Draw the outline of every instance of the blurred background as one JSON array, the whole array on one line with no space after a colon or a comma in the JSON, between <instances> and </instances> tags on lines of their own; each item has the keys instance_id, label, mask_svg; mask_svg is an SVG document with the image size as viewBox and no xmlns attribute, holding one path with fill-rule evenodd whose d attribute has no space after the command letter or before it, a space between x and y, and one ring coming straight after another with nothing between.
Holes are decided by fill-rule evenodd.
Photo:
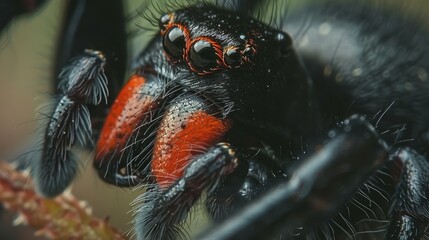
<instances>
[{"instance_id":1,"label":"blurred background","mask_svg":"<svg viewBox=\"0 0 429 240\"><path fill-rule=\"evenodd\" d=\"M49 0L34 13L19 17L13 21L1 35L0 40L0 160L7 161L30 141L30 137L37 125L35 120L37 107L49 99L49 94L54 92L52 71L58 35L58 30L61 26L61 21L67 1L59 1ZM129 223L132 217L130 202L141 193L125 189L121 189L106 185L99 180L91 165L91 154L83 151L80 155L85 167L75 182L73 188L73 192L76 197L87 202L92 206L94 215L103 218L108 217L113 225L125 232L129 230L131 226ZM401 1L361 0L366 3L399 12L422 23L426 27L429 22L429 1L425 0ZM7 213L0 209L0 239L43 239L34 236L33 232L22 226L14 226L13 222L15 217L13 213ZM150 37L157 32L143 32L145 33L132 36L129 41L130 55L136 55L145 45ZM144 0L125 0L126 15L134 15ZM130 32L148 24L144 18L136 17L131 20L128 27ZM306 4L320 4L320 1L305 1L291 0L287 3L289 11ZM199 229L208 223L202 214L194 214L194 222L199 223L192 229ZM203 212L199 206L197 211ZM278 13L283 9L277 9Z\"/></svg>"}]
</instances>

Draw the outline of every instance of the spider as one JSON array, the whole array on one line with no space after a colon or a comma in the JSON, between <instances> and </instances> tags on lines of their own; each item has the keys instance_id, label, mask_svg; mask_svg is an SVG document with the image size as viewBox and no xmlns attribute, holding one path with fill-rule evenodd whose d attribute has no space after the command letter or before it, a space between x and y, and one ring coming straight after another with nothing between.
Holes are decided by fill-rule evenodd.
<instances>
[{"instance_id":1,"label":"spider","mask_svg":"<svg viewBox=\"0 0 429 240\"><path fill-rule=\"evenodd\" d=\"M172 239L189 237L183 224L192 206L205 195L204 204L216 225L199 237L203 239L257 239L266 238L307 239L355 238L359 236L354 226L363 225L364 231L377 231L375 219L387 216L389 227L380 234L387 239L419 239L424 237L429 221L428 135L429 114L425 110L429 105L427 73L429 66L429 35L424 30L399 16L358 5L325 4L282 16L280 26L274 27L248 16L262 1L219 3L215 5L205 3L178 7L160 15L157 21L158 32L133 63L133 73L112 102L107 92L115 92L115 82L121 72L122 52L121 35L100 41L102 51L89 50L71 59L59 73L59 96L48 122L41 129L34 153L27 160L39 192L49 198L59 194L74 180L79 164L71 150L75 145L91 146L93 135L98 135L95 151L94 167L105 182L122 187L145 186L146 190L136 201L134 226L137 239ZM93 106L103 101L112 103L108 115ZM106 119L99 133L96 123L99 117ZM92 27L107 27L94 20Z\"/></svg>"}]
</instances>

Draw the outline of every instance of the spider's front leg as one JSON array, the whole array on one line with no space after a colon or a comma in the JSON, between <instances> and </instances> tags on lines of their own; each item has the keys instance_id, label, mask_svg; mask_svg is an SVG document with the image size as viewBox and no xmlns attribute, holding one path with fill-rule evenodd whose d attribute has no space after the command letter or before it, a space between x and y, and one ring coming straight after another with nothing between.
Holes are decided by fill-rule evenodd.
<instances>
[{"instance_id":1,"label":"spider's front leg","mask_svg":"<svg viewBox=\"0 0 429 240\"><path fill-rule=\"evenodd\" d=\"M107 101L108 92L107 85L107 79L104 73L105 58L103 54L97 51L87 50L84 53L72 59L63 69L59 76L60 82L58 87L61 92L54 102L52 110L48 113L43 113L48 119L45 125L40 128L41 132L36 137L33 149L24 155L24 160L27 160L36 185L39 192L45 196L49 197L53 197L61 193L72 181L76 175L79 167L79 162L72 152L72 148L77 145L84 146L92 145L92 132L91 119L87 104L98 105L102 100Z\"/></svg>"},{"instance_id":2,"label":"spider's front leg","mask_svg":"<svg viewBox=\"0 0 429 240\"><path fill-rule=\"evenodd\" d=\"M170 104L162 115L162 119L157 132L152 154L151 171L153 175L149 176L154 184L147 187L147 191L136 200L137 204L135 227L138 239L173 239L185 236L180 225L185 219L192 206L201 196L202 192L215 186L221 177L233 171L237 164L234 152L228 144L219 143L232 124L229 120L218 117L217 107L208 100L203 99L195 93L185 91L168 103Z\"/></svg>"},{"instance_id":3,"label":"spider's front leg","mask_svg":"<svg viewBox=\"0 0 429 240\"><path fill-rule=\"evenodd\" d=\"M317 152L305 160L298 162L289 172L287 181L278 185L250 203L233 216L225 220L201 237L201 239L261 239L276 235L281 231L294 231L295 227L316 224L334 213L358 188L373 172L387 160L388 152L385 144L380 139L370 124L361 117L353 117L345 121L341 129L329 132L329 138Z\"/></svg>"},{"instance_id":4,"label":"spider's front leg","mask_svg":"<svg viewBox=\"0 0 429 240\"><path fill-rule=\"evenodd\" d=\"M419 239L423 237L429 224L429 160L412 149L406 148L404 149L400 149L394 154L393 159L399 165L401 172L395 195L393 198L393 204L391 208L392 220L387 234L385 239Z\"/></svg>"},{"instance_id":5,"label":"spider's front leg","mask_svg":"<svg viewBox=\"0 0 429 240\"><path fill-rule=\"evenodd\" d=\"M17 160L24 160L23 165L29 164L38 192L45 196L53 197L61 193L73 180L78 172L79 162L72 152L72 148L77 145L93 147L93 137L98 134L96 121L100 118L104 119L105 111L92 107L102 101L108 103L113 99L107 97L109 91L115 93L123 79L123 75L125 71L125 56L126 38L122 2L107 3L103 1L72 0L67 2L58 45L58 52L55 59L54 76L59 75L56 82L59 87L51 109L42 112L42 117L48 120L39 127L39 133L35 138L34 146ZM71 57L83 52L87 48L91 46L101 50L105 55L98 51L88 50L67 62ZM45 1L24 1L34 7L38 6L30 3L41 3ZM105 73L106 58L111 59ZM98 11L101 4L104 11ZM108 84L106 74L109 78Z\"/></svg>"},{"instance_id":6,"label":"spider's front leg","mask_svg":"<svg viewBox=\"0 0 429 240\"><path fill-rule=\"evenodd\" d=\"M232 172L236 167L238 163L234 153L229 144L223 143L219 143L194 159L187 167L180 179L166 189L162 189L155 187L149 190L138 198L136 202L141 203L136 212L136 218L134 223L138 239L187 239L186 233L180 224L186 219L190 210L194 204L201 196L206 189L211 189L216 185L220 178Z\"/></svg>"},{"instance_id":7,"label":"spider's front leg","mask_svg":"<svg viewBox=\"0 0 429 240\"><path fill-rule=\"evenodd\" d=\"M361 118L355 117L346 121L342 129L330 132L330 138L323 147L313 156L305 161L299 163L290 174L290 180L281 184L247 207L236 217L226 220L217 228L203 238L207 239L258 239L283 228L284 222L290 230L299 225L314 223L330 214L351 195L358 186L379 166L387 159L387 152L385 144L380 140L370 124ZM203 191L209 189L209 196L219 181L227 175L237 174L242 175L242 182L243 186L247 184L246 174L239 173L237 158L240 154L235 154L228 144L218 144L195 157L184 171L182 175L172 176L170 181L177 180L166 188L157 185L141 196L138 200L141 204L137 212L137 219L135 223L139 239L153 239L162 238L171 239L178 236L185 237L180 224L184 221L192 205L200 198ZM245 158L238 161L250 163Z\"/></svg>"}]
</instances>

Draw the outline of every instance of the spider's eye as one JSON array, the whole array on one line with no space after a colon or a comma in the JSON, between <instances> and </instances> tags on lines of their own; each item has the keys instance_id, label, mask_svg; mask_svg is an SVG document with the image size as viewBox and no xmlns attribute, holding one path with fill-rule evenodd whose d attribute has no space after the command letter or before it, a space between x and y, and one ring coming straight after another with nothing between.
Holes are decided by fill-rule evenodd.
<instances>
[{"instance_id":1,"label":"spider's eye","mask_svg":"<svg viewBox=\"0 0 429 240\"><path fill-rule=\"evenodd\" d=\"M250 59L254 56L255 52L253 48L251 47L246 47L243 52L243 54L245 57Z\"/></svg>"},{"instance_id":2,"label":"spider's eye","mask_svg":"<svg viewBox=\"0 0 429 240\"><path fill-rule=\"evenodd\" d=\"M165 52L170 56L176 59L179 59L183 54L183 53L185 46L185 36L183 31L178 27L174 27L170 29L169 29L164 36L163 41L163 47Z\"/></svg>"},{"instance_id":3,"label":"spider's eye","mask_svg":"<svg viewBox=\"0 0 429 240\"><path fill-rule=\"evenodd\" d=\"M190 51L190 55L191 64L195 67L200 70L205 70L216 67L217 65L217 58L216 51L212 44L207 41L203 40L199 40L194 43L191 47Z\"/></svg>"},{"instance_id":4,"label":"spider's eye","mask_svg":"<svg viewBox=\"0 0 429 240\"><path fill-rule=\"evenodd\" d=\"M238 66L241 62L242 58L240 51L236 48L231 48L224 51L224 62L230 67L234 67Z\"/></svg>"},{"instance_id":5,"label":"spider's eye","mask_svg":"<svg viewBox=\"0 0 429 240\"><path fill-rule=\"evenodd\" d=\"M292 40L291 39L287 34L283 33L279 33L275 36L275 40L279 43L279 51L282 56L287 56L290 52L292 44Z\"/></svg>"},{"instance_id":6,"label":"spider's eye","mask_svg":"<svg viewBox=\"0 0 429 240\"><path fill-rule=\"evenodd\" d=\"M166 14L162 16L159 21L159 25L160 29L164 30L166 29L166 25L170 22L171 16L170 14Z\"/></svg>"}]
</instances>

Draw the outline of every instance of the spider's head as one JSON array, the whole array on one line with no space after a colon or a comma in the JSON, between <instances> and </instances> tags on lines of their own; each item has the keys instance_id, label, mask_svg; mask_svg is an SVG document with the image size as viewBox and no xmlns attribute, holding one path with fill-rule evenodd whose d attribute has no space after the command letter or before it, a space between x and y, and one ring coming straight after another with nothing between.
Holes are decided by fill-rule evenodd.
<instances>
[{"instance_id":1,"label":"spider's head","mask_svg":"<svg viewBox=\"0 0 429 240\"><path fill-rule=\"evenodd\" d=\"M194 156L199 154L215 144L226 139L238 121L244 122L264 128L273 125L286 123L293 129L297 129L294 123L287 120L291 119L303 127L301 115L307 106L308 84L298 58L292 48L292 42L288 35L249 17L210 6L202 5L183 9L162 16L159 21L160 33L140 56L137 63L136 74L131 78L118 96L105 123L96 150L96 166L101 176L107 179L106 172L118 172L119 168L124 176L133 175L132 184L139 183L148 170L148 162L151 162L151 171L161 187L167 187L182 175L185 167ZM118 178L116 177L111 181L117 184Z\"/></svg>"},{"instance_id":2,"label":"spider's head","mask_svg":"<svg viewBox=\"0 0 429 240\"><path fill-rule=\"evenodd\" d=\"M232 112L236 112L246 118L255 118L255 115L265 115L270 112L278 112L274 105L278 106L279 101L286 102L284 95L293 96L297 89L306 91L303 81L297 79L297 69L301 70L298 59L293 51L291 38L285 33L247 16L205 5L178 10L164 15L159 19L160 35L141 56L139 65L152 68L160 75L170 80L171 83L179 85L189 90L202 95L219 105L224 116Z\"/></svg>"}]
</instances>

